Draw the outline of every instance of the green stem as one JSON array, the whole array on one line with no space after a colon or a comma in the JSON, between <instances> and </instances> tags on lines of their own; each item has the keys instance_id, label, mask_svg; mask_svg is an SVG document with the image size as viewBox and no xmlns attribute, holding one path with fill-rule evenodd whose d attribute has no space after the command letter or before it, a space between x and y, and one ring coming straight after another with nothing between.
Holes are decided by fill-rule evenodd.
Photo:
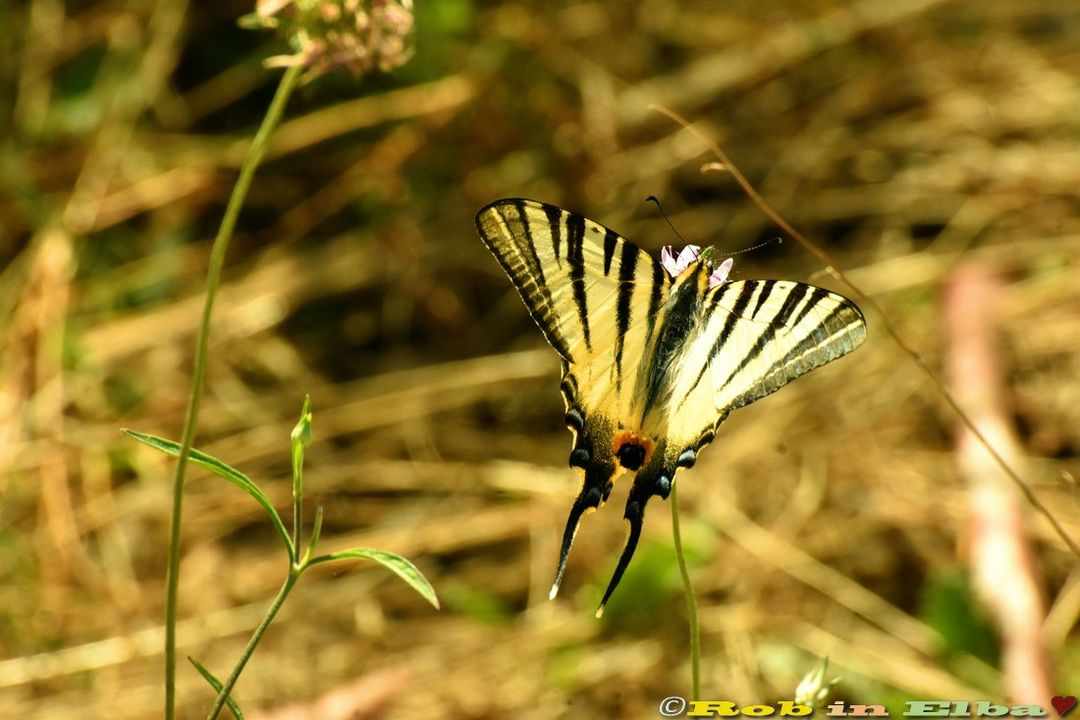
<instances>
[{"instance_id":1,"label":"green stem","mask_svg":"<svg viewBox=\"0 0 1080 720\"><path fill-rule=\"evenodd\" d=\"M191 389L182 435L182 444L174 475L166 592L165 695L165 720L175 720L176 629L176 616L184 475L194 440L205 373L211 315L221 276L227 250L239 215L256 170L266 152L271 134L279 122L287 100L299 77L302 68L297 66L288 69L283 76L274 97L250 147L230 197L218 232L213 243L209 263L206 295L197 340Z\"/></svg>"},{"instance_id":2,"label":"green stem","mask_svg":"<svg viewBox=\"0 0 1080 720\"><path fill-rule=\"evenodd\" d=\"M293 511L293 539L294 555L293 562L297 562L299 559L302 525L302 495L298 495L294 494Z\"/></svg>"},{"instance_id":3,"label":"green stem","mask_svg":"<svg viewBox=\"0 0 1080 720\"><path fill-rule=\"evenodd\" d=\"M274 619L302 571L291 568L285 582L279 590L265 616L253 633L246 646L241 657L235 666L219 692L206 720L216 720L224 707L227 699L240 675L266 630Z\"/></svg>"},{"instance_id":4,"label":"green stem","mask_svg":"<svg viewBox=\"0 0 1080 720\"><path fill-rule=\"evenodd\" d=\"M293 553L291 560L294 564L300 561L300 547L302 530L303 468L303 446L301 445L298 452L294 449L293 454L294 465L293 470Z\"/></svg>"},{"instance_id":5,"label":"green stem","mask_svg":"<svg viewBox=\"0 0 1080 720\"><path fill-rule=\"evenodd\" d=\"M677 483L673 483L670 498L673 534L676 556L684 585L688 617L689 621L692 677L692 700L697 700L701 698L700 689L700 635L696 601L685 559L682 545L678 511L677 488Z\"/></svg>"}]
</instances>

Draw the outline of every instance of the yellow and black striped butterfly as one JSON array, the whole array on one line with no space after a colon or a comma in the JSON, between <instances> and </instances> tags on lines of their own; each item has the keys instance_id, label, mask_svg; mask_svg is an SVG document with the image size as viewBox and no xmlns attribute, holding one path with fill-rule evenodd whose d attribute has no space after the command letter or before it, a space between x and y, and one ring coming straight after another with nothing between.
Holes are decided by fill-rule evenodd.
<instances>
[{"instance_id":1,"label":"yellow and black striped butterfly","mask_svg":"<svg viewBox=\"0 0 1080 720\"><path fill-rule=\"evenodd\" d=\"M583 470L583 487L570 511L550 598L556 596L581 516L606 502L617 476L625 469L636 473L624 514L629 523L629 537L597 612L599 617L631 559L639 538L646 504L654 494L667 499L678 468L689 468L731 411L770 394L797 377L854 350L865 339L866 323L857 305L838 294L803 283L774 280L724 281L730 260L713 271L710 251L699 255L692 245L676 259L665 251L663 263L599 223L542 201L501 199L479 210L476 220L480 236L515 285L535 322L563 360L561 390L566 407L565 422L574 435L569 464Z\"/></svg>"}]
</instances>

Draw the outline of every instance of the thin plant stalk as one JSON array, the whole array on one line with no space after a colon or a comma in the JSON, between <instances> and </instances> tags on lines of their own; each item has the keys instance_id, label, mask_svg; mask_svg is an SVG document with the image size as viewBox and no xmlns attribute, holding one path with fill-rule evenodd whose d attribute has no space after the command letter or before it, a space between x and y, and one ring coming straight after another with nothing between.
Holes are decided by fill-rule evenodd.
<instances>
[{"instance_id":1,"label":"thin plant stalk","mask_svg":"<svg viewBox=\"0 0 1080 720\"><path fill-rule=\"evenodd\" d=\"M207 716L207 720L216 720L224 707L229 696L239 677L266 630L272 622L298 579L303 572L302 568L294 566L290 570L289 574L274 599L266 614L251 636L240 658L220 690L210 711Z\"/></svg>"},{"instance_id":2,"label":"thin plant stalk","mask_svg":"<svg viewBox=\"0 0 1080 720\"><path fill-rule=\"evenodd\" d=\"M289 96L295 87L302 67L296 66L286 70L264 118L251 144L229 199L220 227L212 245L207 278L207 291L198 333L191 390L183 427L181 447L174 474L169 549L167 571L165 635L165 720L175 720L176 616L184 476L194 440L205 373L211 316L229 243L256 169L265 155L271 134L278 124Z\"/></svg>"},{"instance_id":3,"label":"thin plant stalk","mask_svg":"<svg viewBox=\"0 0 1080 720\"><path fill-rule=\"evenodd\" d=\"M673 483L670 498L674 547L685 590L685 594L690 634L690 642L692 685L691 700L700 700L700 633L696 600L686 562L682 545L679 518L677 492L677 483Z\"/></svg>"},{"instance_id":4,"label":"thin plant stalk","mask_svg":"<svg viewBox=\"0 0 1080 720\"><path fill-rule=\"evenodd\" d=\"M299 554L302 531L302 479L297 478L294 483L293 518L293 546L297 555ZM295 473L302 473L302 467Z\"/></svg>"}]
</instances>

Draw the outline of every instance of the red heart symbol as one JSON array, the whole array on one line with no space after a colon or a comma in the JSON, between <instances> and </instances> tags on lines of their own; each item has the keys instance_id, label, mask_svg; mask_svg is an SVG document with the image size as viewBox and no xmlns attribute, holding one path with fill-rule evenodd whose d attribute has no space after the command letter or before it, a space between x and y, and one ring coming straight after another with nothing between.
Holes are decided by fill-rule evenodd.
<instances>
[{"instance_id":1,"label":"red heart symbol","mask_svg":"<svg viewBox=\"0 0 1080 720\"><path fill-rule=\"evenodd\" d=\"M1051 700L1052 705L1062 719L1071 712L1077 706L1078 702L1076 696L1054 696Z\"/></svg>"}]
</instances>

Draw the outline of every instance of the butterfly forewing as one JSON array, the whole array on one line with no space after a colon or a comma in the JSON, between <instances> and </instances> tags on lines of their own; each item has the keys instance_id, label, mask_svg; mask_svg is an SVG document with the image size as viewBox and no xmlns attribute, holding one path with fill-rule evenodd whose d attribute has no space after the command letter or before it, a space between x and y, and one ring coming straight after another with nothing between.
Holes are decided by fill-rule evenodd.
<instances>
[{"instance_id":1,"label":"butterfly forewing","mask_svg":"<svg viewBox=\"0 0 1080 720\"><path fill-rule=\"evenodd\" d=\"M689 342L678 369L678 379L672 392L671 434L675 445L695 446L702 434L715 430L714 424L733 410L760 399L798 377L855 349L865 338L866 324L857 306L842 296L810 285L790 281L754 280L728 283L708 291L698 334Z\"/></svg>"},{"instance_id":2,"label":"butterfly forewing","mask_svg":"<svg viewBox=\"0 0 1080 720\"><path fill-rule=\"evenodd\" d=\"M613 231L582 216L545 203L521 199L495 201L478 212L477 223L481 238L505 269L546 338L568 364L586 412L603 407L606 412L626 412L637 366L645 351L658 311L665 299L669 280L656 260Z\"/></svg>"}]
</instances>

